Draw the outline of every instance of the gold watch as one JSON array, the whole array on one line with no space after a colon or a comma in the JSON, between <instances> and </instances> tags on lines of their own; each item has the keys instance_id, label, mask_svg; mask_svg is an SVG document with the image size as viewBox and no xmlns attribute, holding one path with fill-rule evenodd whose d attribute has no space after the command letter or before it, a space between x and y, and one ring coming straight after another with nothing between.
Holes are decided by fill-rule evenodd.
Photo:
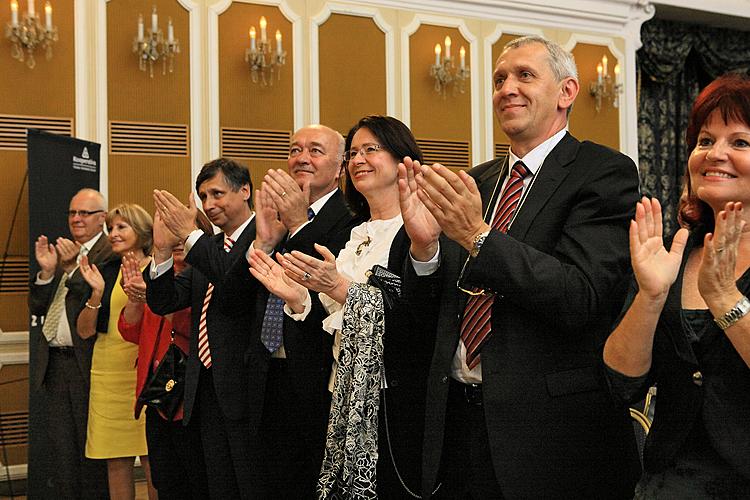
<instances>
[{"instance_id":1,"label":"gold watch","mask_svg":"<svg viewBox=\"0 0 750 500\"><path fill-rule=\"evenodd\" d=\"M473 242L472 248L470 249L469 253L472 258L476 258L485 240L489 233L489 231L485 231L487 232L480 233L474 237Z\"/></svg>"}]
</instances>

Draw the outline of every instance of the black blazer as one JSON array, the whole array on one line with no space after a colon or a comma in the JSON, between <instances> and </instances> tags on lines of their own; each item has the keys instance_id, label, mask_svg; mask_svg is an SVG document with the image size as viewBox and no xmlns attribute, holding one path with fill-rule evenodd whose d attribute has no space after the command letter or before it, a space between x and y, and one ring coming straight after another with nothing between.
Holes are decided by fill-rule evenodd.
<instances>
[{"instance_id":1,"label":"black blazer","mask_svg":"<svg viewBox=\"0 0 750 500\"><path fill-rule=\"evenodd\" d=\"M581 143L569 134L549 153L507 235L492 230L476 258L467 263L462 286L482 288L496 292L492 313L492 335L482 348L483 400L494 471L505 498L631 498L640 470L632 428L624 407L615 404L606 384L600 350L624 298L623 277L629 268L628 225L638 198L638 174L634 163L624 155L590 142ZM468 252L445 237L441 241L442 290L436 346L429 379L423 467L423 492L428 496L435 486L441 458L451 361L459 343L460 323L467 296L456 288L456 282ZM508 173L507 161L495 160L477 166L470 172L478 184L485 208L492 205L501 191L495 185Z\"/></svg>"},{"instance_id":2,"label":"black blazer","mask_svg":"<svg viewBox=\"0 0 750 500\"><path fill-rule=\"evenodd\" d=\"M66 284L69 290L66 299L66 317L70 328L74 350L81 377L88 384L90 380L91 359L96 336L84 340L77 333L76 323L78 316L90 294L90 288L80 273L76 270ZM32 390L38 390L43 385L47 369L49 357L49 345L40 327L31 330L30 347L30 356L35 359L29 364ZM29 295L29 305L30 313L40 318L46 315L63 273L62 269L58 268L53 281L45 285L36 285L34 276L31 281ZM102 234L88 253L89 261L99 266L113 258L110 244L106 235Z\"/></svg>"},{"instance_id":3,"label":"black blazer","mask_svg":"<svg viewBox=\"0 0 750 500\"><path fill-rule=\"evenodd\" d=\"M332 364L332 336L322 329L322 321L326 314L315 293L311 293L312 309L303 323L284 316L284 347L292 389L299 405L299 425L310 425L310 432L314 432L327 421L330 399L327 387ZM226 309L254 308L254 319L245 355L248 376L247 380L248 400L252 402L249 411L249 423L251 431L257 431L262 418L266 387L266 380L271 354L261 341L261 328L269 294L249 273L247 261L237 261L226 278L225 286L231 299L223 303ZM324 205L311 221L276 249L285 252L296 250L319 258L323 258L313 249L315 243L325 246L336 256L350 238L351 230L359 221L353 217L346 206L342 192L338 189Z\"/></svg>"},{"instance_id":4,"label":"black blazer","mask_svg":"<svg viewBox=\"0 0 750 500\"><path fill-rule=\"evenodd\" d=\"M207 328L212 361L212 374L216 396L222 411L228 419L237 420L246 416L248 405L246 386L247 374L243 356L247 348L253 316L253 309L245 306L231 315L224 314L221 304L226 300L226 292L223 286L224 276L238 259L244 259L247 250L255 235L255 223L254 218L247 226L228 254L223 248L224 233L212 236L205 234L198 239L186 256L186 262L191 266L175 277L173 268L154 280L150 279L149 268L143 272L147 285L147 303L154 313L163 315L191 306L192 330L186 374L184 412L184 423L189 422L195 401L201 367L201 363L198 357L198 325L205 295L209 282L214 283L214 290L207 314Z\"/></svg>"}]
</instances>

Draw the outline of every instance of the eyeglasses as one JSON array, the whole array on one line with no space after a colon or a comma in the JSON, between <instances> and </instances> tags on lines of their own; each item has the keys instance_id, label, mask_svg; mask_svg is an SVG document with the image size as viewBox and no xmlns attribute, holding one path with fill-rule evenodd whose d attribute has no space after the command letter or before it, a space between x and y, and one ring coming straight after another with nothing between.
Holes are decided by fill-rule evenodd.
<instances>
[{"instance_id":1,"label":"eyeglasses","mask_svg":"<svg viewBox=\"0 0 750 500\"><path fill-rule=\"evenodd\" d=\"M345 152L344 157L345 161L349 162L356 158L361 152L364 157L369 156L383 149L381 145L377 144L364 144L361 148L357 149L351 149Z\"/></svg>"},{"instance_id":2,"label":"eyeglasses","mask_svg":"<svg viewBox=\"0 0 750 500\"><path fill-rule=\"evenodd\" d=\"M70 210L66 212L68 217L71 218L75 217L77 215L83 218L85 218L98 213L102 213L104 211L102 210L95 210L91 211L85 210Z\"/></svg>"}]
</instances>

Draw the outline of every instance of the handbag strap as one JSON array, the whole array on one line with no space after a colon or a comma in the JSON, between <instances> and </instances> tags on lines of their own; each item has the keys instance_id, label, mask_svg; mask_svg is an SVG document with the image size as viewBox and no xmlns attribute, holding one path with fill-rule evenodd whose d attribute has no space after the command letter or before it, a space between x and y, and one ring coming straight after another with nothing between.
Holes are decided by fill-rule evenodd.
<instances>
[{"instance_id":1,"label":"handbag strap","mask_svg":"<svg viewBox=\"0 0 750 500\"><path fill-rule=\"evenodd\" d=\"M160 324L157 335L152 352L148 366L149 374L152 369L155 356L159 343L161 334L165 320L165 316L161 316Z\"/></svg>"}]
</instances>

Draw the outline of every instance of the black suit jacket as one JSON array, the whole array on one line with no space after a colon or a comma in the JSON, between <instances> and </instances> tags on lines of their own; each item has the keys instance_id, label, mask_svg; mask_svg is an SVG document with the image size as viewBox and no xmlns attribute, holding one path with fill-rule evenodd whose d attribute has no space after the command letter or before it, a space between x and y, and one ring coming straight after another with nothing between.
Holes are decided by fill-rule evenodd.
<instances>
[{"instance_id":1,"label":"black suit jacket","mask_svg":"<svg viewBox=\"0 0 750 500\"><path fill-rule=\"evenodd\" d=\"M330 399L327 387L332 364L332 336L322 329L322 321L326 314L315 293L311 293L312 309L304 321L298 323L285 315L283 342L292 389L299 404L299 425L309 425L312 432L320 426L320 420L327 421ZM226 287L232 300L224 303L230 310L242 307L254 307L254 321L245 357L248 371L249 424L251 431L256 432L262 418L266 387L266 380L271 354L261 341L261 329L269 292L250 275L246 261L238 261L227 277ZM294 250L322 258L313 248L315 243L325 246L336 256L350 238L351 230L359 221L353 217L346 206L342 192L338 189L324 205L312 220L277 249L286 252Z\"/></svg>"},{"instance_id":2,"label":"black suit jacket","mask_svg":"<svg viewBox=\"0 0 750 500\"><path fill-rule=\"evenodd\" d=\"M75 355L82 378L89 384L92 354L96 336L84 340L78 335L76 326L77 318L90 294L90 287L77 269L66 283L68 289L65 312L71 333ZM43 385L47 369L49 357L49 344L42 332L42 328L32 329L30 343L37 362L30 363L30 375L32 389L37 390ZM30 313L39 317L45 316L54 297L63 272L61 268L57 268L53 281L44 285L36 285L34 276L30 283L29 302ZM90 261L99 266L111 260L113 256L110 244L106 235L102 234L99 239L87 254Z\"/></svg>"},{"instance_id":3,"label":"black suit jacket","mask_svg":"<svg viewBox=\"0 0 750 500\"><path fill-rule=\"evenodd\" d=\"M547 157L507 235L493 230L486 239L477 258L469 260L463 278L463 288L484 288L496 294L492 312L492 334L481 350L484 410L494 470L505 498L630 498L640 472L633 432L624 407L614 404L604 377L600 350L627 291L621 284L629 266L628 227L638 196L638 174L634 163L624 155L590 142L581 143L568 133ZM441 459L451 362L459 342L461 317L468 296L457 289L456 282L468 252L452 241L442 238L442 290L436 346L429 379L424 454L423 492L428 495L434 488ZM477 181L485 207L492 206L501 190L495 186L507 173L507 161L494 160L475 167L470 173Z\"/></svg>"},{"instance_id":4,"label":"black suit jacket","mask_svg":"<svg viewBox=\"0 0 750 500\"><path fill-rule=\"evenodd\" d=\"M147 303L154 313L163 315L191 306L192 330L186 374L184 412L185 423L189 422L193 409L202 365L198 357L198 325L206 292L209 282L214 284L214 289L207 313L207 329L212 361L212 373L215 393L222 411L228 419L237 420L246 416L248 406L246 385L247 371L243 357L247 348L253 316L253 308L246 306L229 315L224 313L221 305L227 296L223 283L226 274L236 261L245 258L245 254L255 235L255 223L254 218L247 226L228 254L223 248L224 233L212 236L205 234L198 239L186 256L186 262L191 266L175 277L173 268L151 281L148 267L143 273L147 284Z\"/></svg>"}]
</instances>

